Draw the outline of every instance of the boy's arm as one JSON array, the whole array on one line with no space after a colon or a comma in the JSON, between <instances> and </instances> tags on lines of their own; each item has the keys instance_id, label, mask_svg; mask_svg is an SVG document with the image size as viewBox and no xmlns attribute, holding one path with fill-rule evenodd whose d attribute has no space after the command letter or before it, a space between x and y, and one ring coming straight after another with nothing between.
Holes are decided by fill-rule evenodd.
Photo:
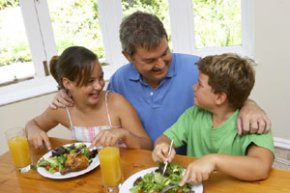
<instances>
[{"instance_id":1,"label":"boy's arm","mask_svg":"<svg viewBox=\"0 0 290 193\"><path fill-rule=\"evenodd\" d=\"M243 180L249 181L262 180L267 178L270 170L271 169L274 157L272 152L269 150L265 148L257 146L253 144L248 148L248 152L246 156L239 156L223 155L217 156L216 163L216 170L220 171L237 178Z\"/></svg>"},{"instance_id":2,"label":"boy's arm","mask_svg":"<svg viewBox=\"0 0 290 193\"><path fill-rule=\"evenodd\" d=\"M265 148L259 147L253 144L249 147L247 156L238 156L218 154L210 154L203 157L189 164L187 168L186 172L180 184L182 185L188 182L200 183L208 179L210 174L214 171L219 171L231 176L232 176L241 180L249 181L262 180L267 178L270 170L272 166L274 156L272 152Z\"/></svg>"}]
</instances>

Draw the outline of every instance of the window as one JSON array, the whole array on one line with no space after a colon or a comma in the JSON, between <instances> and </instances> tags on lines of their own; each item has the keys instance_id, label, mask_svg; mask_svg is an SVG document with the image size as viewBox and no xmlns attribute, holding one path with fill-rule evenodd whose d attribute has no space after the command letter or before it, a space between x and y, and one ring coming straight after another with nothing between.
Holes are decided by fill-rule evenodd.
<instances>
[{"instance_id":1,"label":"window","mask_svg":"<svg viewBox=\"0 0 290 193\"><path fill-rule=\"evenodd\" d=\"M8 2L16 8L13 17L5 14L9 19L7 25L7 19L2 15L4 10L0 9L1 36L0 53L0 76L1 78L9 74L2 69L4 63L1 59L10 55L4 50L12 47L7 45L8 37L2 35L5 30L9 32L8 35L12 36L17 29L17 38L21 38L19 46L19 51L16 57L12 61L21 61L21 67L11 71L24 73L24 75L13 75L7 81L11 81L17 79L26 80L17 83L0 87L0 106L16 101L31 97L56 91L56 83L51 76L47 76L47 68L46 64L52 56L62 52L65 47L72 45L83 45L93 50L101 57L101 61L111 64L104 67L105 77L108 80L112 73L121 65L127 62L121 53L121 46L119 40L119 26L123 16L128 14L136 10L145 10L155 14L162 20L168 33L170 46L174 52L189 53L203 56L209 54L230 51L252 56L252 47L253 37L251 19L251 6L252 2L249 0L238 1L234 0L184 0L180 1L172 0L154 0L150 1L142 0L61 0L19 0L1 1L0 8L4 2ZM212 39L208 38L209 42L202 39L205 32L206 28L216 30L213 25L217 23L212 16L210 21L204 17L206 11L219 11L223 13L225 8L236 15L229 18L229 22L239 23L238 27L229 27L237 31L223 31L235 36L228 36L229 37L238 40L230 44L219 42L227 42L227 39L221 40ZM217 2L228 3L228 7L219 7L213 10L209 6L215 7L217 5L208 5L204 2L210 3ZM85 21L87 23L83 26L78 26ZM22 17L23 22L15 17ZM204 25L205 21L212 22ZM16 29L16 20L19 24ZM73 14L68 10L73 9ZM10 20L15 18L15 23ZM84 32L86 36L81 36ZM24 71L22 67L29 72ZM222 32L222 28L218 29ZM15 27L12 29L8 27Z\"/></svg>"},{"instance_id":2,"label":"window","mask_svg":"<svg viewBox=\"0 0 290 193\"><path fill-rule=\"evenodd\" d=\"M57 50L58 53L62 53L63 50L69 46L75 45L84 46L93 51L97 54L99 58L104 58L104 47L102 39L102 35L100 29L97 6L97 1L87 1L84 3L86 1L75 0L49 0L48 4L52 27L54 34Z\"/></svg>"},{"instance_id":3,"label":"window","mask_svg":"<svg viewBox=\"0 0 290 193\"><path fill-rule=\"evenodd\" d=\"M210 54L215 54L225 52L235 52L244 55L253 56L253 34L251 13L252 3L250 0L236 1L238 0L185 0L180 3L181 1L169 0L169 6L173 49L176 52L188 53L203 56ZM210 39L203 39L204 33L213 33L218 30L223 33L223 41L222 41L217 38L211 41ZM223 24L221 19L217 24L216 18L212 16L207 19L209 15L217 14L214 12L220 12L221 17L227 18L223 21L228 23ZM238 24L231 27L230 31L222 28L223 25L233 25L232 23ZM224 43L220 42L226 42L228 37L235 39L232 44ZM225 15L221 12L226 12L230 15ZM231 12L231 8L235 10L235 13ZM224 32L233 33L228 35ZM218 2L218 6L214 3Z\"/></svg>"},{"instance_id":4,"label":"window","mask_svg":"<svg viewBox=\"0 0 290 193\"><path fill-rule=\"evenodd\" d=\"M0 15L0 51L0 66L1 72L0 81L0 85L4 86L8 84L13 83L26 79L32 78L34 74L34 70L32 62L32 57L30 53L28 42L25 32L25 29L22 16L20 7L18 1L13 2L11 4L7 3L1 8Z\"/></svg>"},{"instance_id":5,"label":"window","mask_svg":"<svg viewBox=\"0 0 290 193\"><path fill-rule=\"evenodd\" d=\"M230 46L241 45L241 0L221 0L217 1L193 0L194 25L195 41L195 48L218 47L223 47Z\"/></svg>"}]
</instances>

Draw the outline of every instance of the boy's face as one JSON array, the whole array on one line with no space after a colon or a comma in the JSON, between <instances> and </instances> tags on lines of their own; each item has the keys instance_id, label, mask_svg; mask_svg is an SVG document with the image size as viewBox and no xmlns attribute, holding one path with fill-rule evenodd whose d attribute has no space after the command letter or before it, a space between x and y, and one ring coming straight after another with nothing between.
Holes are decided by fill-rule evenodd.
<instances>
[{"instance_id":1,"label":"boy's face","mask_svg":"<svg viewBox=\"0 0 290 193\"><path fill-rule=\"evenodd\" d=\"M208 76L202 73L199 73L199 78L197 82L193 86L194 94L195 92L194 99L194 104L198 106L207 110L210 110L215 106L216 96L212 90L211 86L208 85Z\"/></svg>"}]
</instances>

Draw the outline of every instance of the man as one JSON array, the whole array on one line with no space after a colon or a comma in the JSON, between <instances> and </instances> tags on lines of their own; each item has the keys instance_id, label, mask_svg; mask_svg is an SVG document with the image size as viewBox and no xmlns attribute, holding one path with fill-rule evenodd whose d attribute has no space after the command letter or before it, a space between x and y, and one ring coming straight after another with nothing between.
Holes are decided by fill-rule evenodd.
<instances>
[{"instance_id":1,"label":"man","mask_svg":"<svg viewBox=\"0 0 290 193\"><path fill-rule=\"evenodd\" d=\"M191 87L197 80L198 76L198 70L195 64L199 59L199 56L171 53L168 44L168 36L161 21L154 15L138 11L124 18L120 26L120 39L124 55L130 63L117 70L110 80L108 89L118 93L122 95L128 99L136 109L144 127L153 142L168 128L172 125L183 112L194 104L193 98L194 93ZM271 126L271 123L264 111L257 106L253 101L248 100L239 114L238 122L239 134L251 132L256 133L260 133L267 132ZM71 105L72 100L67 97L62 97L63 92L56 96L51 106L53 108L62 107L66 105Z\"/></svg>"}]
</instances>

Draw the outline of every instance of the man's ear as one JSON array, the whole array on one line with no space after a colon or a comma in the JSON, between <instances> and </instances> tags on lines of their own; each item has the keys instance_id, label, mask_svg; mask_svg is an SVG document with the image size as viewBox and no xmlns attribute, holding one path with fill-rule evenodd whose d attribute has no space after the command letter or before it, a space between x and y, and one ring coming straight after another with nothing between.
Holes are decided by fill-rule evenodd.
<instances>
[{"instance_id":1,"label":"man's ear","mask_svg":"<svg viewBox=\"0 0 290 193\"><path fill-rule=\"evenodd\" d=\"M227 99L227 95L223 92L216 94L216 104L219 105L223 104Z\"/></svg>"},{"instance_id":2,"label":"man's ear","mask_svg":"<svg viewBox=\"0 0 290 193\"><path fill-rule=\"evenodd\" d=\"M72 82L68 79L64 77L63 76L62 81L63 85L65 89L70 90L72 87Z\"/></svg>"},{"instance_id":3,"label":"man's ear","mask_svg":"<svg viewBox=\"0 0 290 193\"><path fill-rule=\"evenodd\" d=\"M124 51L122 51L122 53L127 60L131 63L133 63L133 58L128 52Z\"/></svg>"}]
</instances>

